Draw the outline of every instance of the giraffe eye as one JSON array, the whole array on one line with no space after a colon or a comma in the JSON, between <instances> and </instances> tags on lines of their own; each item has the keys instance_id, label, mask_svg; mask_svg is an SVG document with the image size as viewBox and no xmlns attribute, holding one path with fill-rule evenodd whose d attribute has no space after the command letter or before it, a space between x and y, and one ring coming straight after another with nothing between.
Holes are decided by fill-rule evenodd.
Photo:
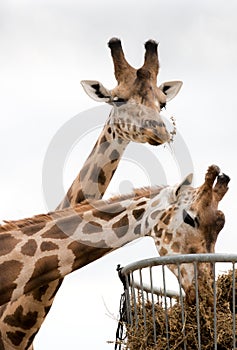
<instances>
[{"instance_id":1,"label":"giraffe eye","mask_svg":"<svg viewBox=\"0 0 237 350\"><path fill-rule=\"evenodd\" d=\"M124 104L128 101L122 98L120 98L116 96L115 98L114 96L113 103L117 106L119 106Z\"/></svg>"},{"instance_id":2,"label":"giraffe eye","mask_svg":"<svg viewBox=\"0 0 237 350\"><path fill-rule=\"evenodd\" d=\"M198 222L197 218L194 218L194 219L190 216L186 210L183 210L183 219L185 223L195 228L196 227L199 225Z\"/></svg>"}]
</instances>

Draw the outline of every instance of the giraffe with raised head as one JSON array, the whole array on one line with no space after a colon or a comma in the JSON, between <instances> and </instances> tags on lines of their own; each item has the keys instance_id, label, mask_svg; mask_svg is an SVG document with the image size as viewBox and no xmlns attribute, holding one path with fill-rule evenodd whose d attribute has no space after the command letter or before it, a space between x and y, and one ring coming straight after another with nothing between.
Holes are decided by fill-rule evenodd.
<instances>
[{"instance_id":1,"label":"giraffe with raised head","mask_svg":"<svg viewBox=\"0 0 237 350\"><path fill-rule=\"evenodd\" d=\"M166 103L176 96L182 85L182 81L175 81L163 83L159 88L156 81L159 68L157 49L158 44L154 41L150 40L145 43L145 60L143 66L137 70L129 65L124 56L120 39L112 38L109 43L114 64L115 75L118 84L114 89L110 90L106 89L100 82L90 80L81 82L83 87L90 97L99 102L105 102L111 104L113 108L102 132L91 153L77 177L68 191L66 197L56 209L60 209L80 203L86 200L101 199L116 169L124 151L130 141L142 143L146 142L152 145L159 145L170 141L171 136L161 118L160 113L161 109L165 107Z\"/></svg>"},{"instance_id":2,"label":"giraffe with raised head","mask_svg":"<svg viewBox=\"0 0 237 350\"><path fill-rule=\"evenodd\" d=\"M204 182L199 188L193 188L191 184L192 176L187 176L179 185L154 187L136 190L130 195L119 196L106 201L100 200L90 204L79 205L51 213L47 215L39 215L31 218L13 222L9 222L0 227L0 274L1 278L0 291L0 300L2 305L14 300L27 293L34 292L51 281L59 279L133 240L143 236L152 236L160 255L200 253L213 253L218 235L225 223L224 213L218 209L218 205L228 189L229 177L224 174L220 174L220 169L213 164L207 171ZM181 269L181 283L187 295L193 283L194 273L192 264L182 264ZM177 269L172 266L170 268L178 278Z\"/></svg>"},{"instance_id":3,"label":"giraffe with raised head","mask_svg":"<svg viewBox=\"0 0 237 350\"><path fill-rule=\"evenodd\" d=\"M156 42L149 40L145 45L146 52L143 67L137 70L130 66L124 56L120 40L113 38L109 43L114 64L115 74L118 84L116 88L110 91L97 81L83 81L82 84L86 92L97 101L103 101L112 105L112 111L92 151L79 174L68 191L66 196L57 209L62 209L75 204L87 201L101 199L110 182L125 149L130 141L142 143L147 142L154 145L162 144L170 141L170 136L159 114L161 108L165 106L166 102L175 96L182 85L180 81L164 83L158 89L156 82L159 66ZM42 285L33 292L26 293L17 300L4 305L0 309L0 324L2 349L32 349L32 342L51 306L55 295L62 281L58 279ZM86 256L86 248L84 251Z\"/></svg>"}]
</instances>

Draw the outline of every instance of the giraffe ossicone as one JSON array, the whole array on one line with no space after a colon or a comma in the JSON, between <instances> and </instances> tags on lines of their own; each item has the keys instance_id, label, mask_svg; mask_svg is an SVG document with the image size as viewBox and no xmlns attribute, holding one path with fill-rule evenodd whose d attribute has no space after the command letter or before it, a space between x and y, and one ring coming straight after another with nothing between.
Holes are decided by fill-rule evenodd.
<instances>
[{"instance_id":1,"label":"giraffe ossicone","mask_svg":"<svg viewBox=\"0 0 237 350\"><path fill-rule=\"evenodd\" d=\"M220 173L219 167L213 165L209 167L203 185L197 188L190 187L190 175L179 184L174 186L167 186L135 190L135 196L120 196L108 201L99 200L95 208L90 204L80 205L64 210L19 221L7 223L0 227L0 274L1 278L0 291L1 305L14 300L27 293L31 292L52 281L57 280L131 241L143 236L152 236L160 255L214 252L215 244L219 233L225 222L224 214L218 209L219 202L228 190L229 176ZM194 273L192 264L181 264L181 282L186 294L192 288ZM172 265L170 269L178 276L177 267Z\"/></svg>"}]
</instances>

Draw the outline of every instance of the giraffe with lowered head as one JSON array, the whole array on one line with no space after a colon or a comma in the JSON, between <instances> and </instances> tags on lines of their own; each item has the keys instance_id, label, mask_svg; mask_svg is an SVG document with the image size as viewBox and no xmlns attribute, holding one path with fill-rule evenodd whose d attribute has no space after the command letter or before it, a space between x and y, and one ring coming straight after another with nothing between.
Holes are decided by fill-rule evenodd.
<instances>
[{"instance_id":1,"label":"giraffe with lowered head","mask_svg":"<svg viewBox=\"0 0 237 350\"><path fill-rule=\"evenodd\" d=\"M154 145L162 144L170 141L170 136L159 114L161 108L165 106L166 102L177 94L182 84L180 81L164 83L158 88L156 84L156 78L159 68L156 42L149 40L145 45L146 52L144 65L140 69L136 70L127 63L123 53L120 40L113 38L109 43L114 64L115 74L118 84L116 88L110 91L97 81L83 81L82 84L86 92L97 101L103 101L112 105L112 111L92 151L79 174L68 191L66 196L57 209L62 209L75 204L102 198L105 191L110 182L125 149L130 141L142 143L147 142ZM46 284L41 285L32 292L26 293L16 300L5 305L0 308L0 322L2 349L29 349L36 333L37 333L49 310L62 280L58 279Z\"/></svg>"},{"instance_id":2,"label":"giraffe with lowered head","mask_svg":"<svg viewBox=\"0 0 237 350\"><path fill-rule=\"evenodd\" d=\"M79 205L51 213L47 215L39 215L31 218L13 222L9 222L0 227L0 274L1 278L0 291L1 304L13 301L25 294L37 290L40 286L45 285L51 281L65 277L69 273L142 236L153 236L159 255L199 253L213 253L218 235L225 223L224 214L217 207L228 189L229 177L224 174L220 174L219 166L211 165L207 171L204 183L196 189L191 186L192 175L187 176L180 184L173 186L165 186L145 188L135 191L130 195L119 196L106 201L100 200L90 204ZM181 276L181 283L187 295L192 290L194 275L193 264L184 264L180 266ZM170 268L178 278L177 269L171 265Z\"/></svg>"}]
</instances>

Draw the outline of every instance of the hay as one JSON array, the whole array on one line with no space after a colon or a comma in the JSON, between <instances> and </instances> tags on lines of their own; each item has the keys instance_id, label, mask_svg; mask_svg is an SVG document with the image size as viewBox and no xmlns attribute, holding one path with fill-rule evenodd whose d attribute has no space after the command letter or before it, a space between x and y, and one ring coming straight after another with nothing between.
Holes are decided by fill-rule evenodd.
<instances>
[{"instance_id":1,"label":"hay","mask_svg":"<svg viewBox=\"0 0 237 350\"><path fill-rule=\"evenodd\" d=\"M155 317L153 318L152 304L149 300L145 302L145 309L142 305L141 299L139 296L135 306L132 304L132 311L133 325L127 325L127 339L125 349L134 350L167 350L168 346L172 350L184 350L184 342L187 350L194 350L198 349L198 333L197 312L196 303L191 304L184 298L183 303L184 307L183 318L182 322L182 308L179 302L168 308L166 317L164 306L160 303L154 304L154 309ZM217 282L216 327L217 350L229 350L233 348L233 329L232 302L232 270L227 274L219 276ZM208 282L203 280L199 284L199 306L198 310L199 314L201 345L202 350L209 350L214 349L214 341L215 337L214 322L213 291ZM154 324L156 336L154 341ZM144 321L144 312L145 314L145 324ZM237 271L235 275L237 278Z\"/></svg>"},{"instance_id":2,"label":"hay","mask_svg":"<svg viewBox=\"0 0 237 350\"><path fill-rule=\"evenodd\" d=\"M233 270L231 270L224 274L220 275L217 280L217 296L219 303L223 304L227 303L231 311L233 312ZM237 313L237 270L235 270L234 273L235 279L234 284L235 282L235 305L236 305L235 309L235 313Z\"/></svg>"},{"instance_id":3,"label":"hay","mask_svg":"<svg viewBox=\"0 0 237 350\"><path fill-rule=\"evenodd\" d=\"M156 339L157 346L163 342L164 343L166 342L165 329L165 313L163 307L159 304L154 304L155 317L153 320L152 311L152 303L149 301L147 301L145 307L145 316L146 328L144 322L144 317L143 308L140 302L136 304L136 309L133 305L132 310L134 325L127 325L127 332L128 336L127 340L126 349L135 350L142 350L151 349L150 346L154 345L154 321L157 336Z\"/></svg>"}]
</instances>

